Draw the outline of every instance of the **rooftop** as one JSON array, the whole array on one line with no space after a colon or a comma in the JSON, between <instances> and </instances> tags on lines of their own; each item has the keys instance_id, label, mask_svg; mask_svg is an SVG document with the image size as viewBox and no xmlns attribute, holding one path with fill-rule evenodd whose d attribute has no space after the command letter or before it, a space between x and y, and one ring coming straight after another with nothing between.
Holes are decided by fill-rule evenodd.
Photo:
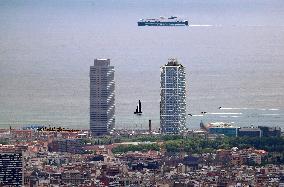
<instances>
[{"instance_id":1,"label":"rooftop","mask_svg":"<svg viewBox=\"0 0 284 187\"><path fill-rule=\"evenodd\" d=\"M182 64L179 64L176 58L170 58L169 57L168 62L165 66L178 66Z\"/></svg>"},{"instance_id":2,"label":"rooftop","mask_svg":"<svg viewBox=\"0 0 284 187\"><path fill-rule=\"evenodd\" d=\"M222 122L212 122L214 123L209 123L208 126L210 128L239 128L231 124Z\"/></svg>"},{"instance_id":3,"label":"rooftop","mask_svg":"<svg viewBox=\"0 0 284 187\"><path fill-rule=\"evenodd\" d=\"M109 66L110 64L110 59L95 59L94 62L94 66Z\"/></svg>"},{"instance_id":4,"label":"rooftop","mask_svg":"<svg viewBox=\"0 0 284 187\"><path fill-rule=\"evenodd\" d=\"M261 129L253 127L243 127L238 130L240 131L261 131Z\"/></svg>"}]
</instances>

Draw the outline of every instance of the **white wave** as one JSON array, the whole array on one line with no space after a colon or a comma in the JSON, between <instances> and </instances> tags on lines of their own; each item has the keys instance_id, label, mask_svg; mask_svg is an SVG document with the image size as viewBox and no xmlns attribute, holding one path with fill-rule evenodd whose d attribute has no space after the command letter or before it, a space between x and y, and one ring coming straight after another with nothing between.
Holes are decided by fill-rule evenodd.
<instances>
[{"instance_id":1,"label":"white wave","mask_svg":"<svg viewBox=\"0 0 284 187\"><path fill-rule=\"evenodd\" d=\"M237 118L241 116L239 116L230 116L233 118Z\"/></svg>"},{"instance_id":2,"label":"white wave","mask_svg":"<svg viewBox=\"0 0 284 187\"><path fill-rule=\"evenodd\" d=\"M263 111L268 110L264 108L259 108L261 109L257 109Z\"/></svg>"},{"instance_id":3,"label":"white wave","mask_svg":"<svg viewBox=\"0 0 284 187\"><path fill-rule=\"evenodd\" d=\"M203 115L191 115L194 117L201 117L205 115Z\"/></svg>"},{"instance_id":4,"label":"white wave","mask_svg":"<svg viewBox=\"0 0 284 187\"><path fill-rule=\"evenodd\" d=\"M209 113L207 114L216 115L242 115L242 113Z\"/></svg>"},{"instance_id":5,"label":"white wave","mask_svg":"<svg viewBox=\"0 0 284 187\"><path fill-rule=\"evenodd\" d=\"M244 110L253 109L251 108L231 108L221 107L220 110Z\"/></svg>"},{"instance_id":6,"label":"white wave","mask_svg":"<svg viewBox=\"0 0 284 187\"><path fill-rule=\"evenodd\" d=\"M265 110L273 111L277 111L280 109L276 109L272 108L270 109L260 108L245 108L247 107L239 108L232 108L226 107L222 107L218 109L223 110L256 110L267 111Z\"/></svg>"},{"instance_id":7,"label":"white wave","mask_svg":"<svg viewBox=\"0 0 284 187\"><path fill-rule=\"evenodd\" d=\"M263 116L279 116L281 114L260 114Z\"/></svg>"}]
</instances>

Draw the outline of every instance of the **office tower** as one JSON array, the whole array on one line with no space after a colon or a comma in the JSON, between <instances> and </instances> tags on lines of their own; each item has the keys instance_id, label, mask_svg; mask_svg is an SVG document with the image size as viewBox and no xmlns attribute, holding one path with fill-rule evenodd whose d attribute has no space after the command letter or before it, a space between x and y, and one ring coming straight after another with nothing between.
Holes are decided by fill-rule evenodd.
<instances>
[{"instance_id":1,"label":"office tower","mask_svg":"<svg viewBox=\"0 0 284 187\"><path fill-rule=\"evenodd\" d=\"M94 59L94 65L90 67L90 128L92 135L102 135L107 134L114 128L115 122L115 96L114 89L115 91L114 71L114 67L110 65L110 59Z\"/></svg>"},{"instance_id":2,"label":"office tower","mask_svg":"<svg viewBox=\"0 0 284 187\"><path fill-rule=\"evenodd\" d=\"M179 63L176 59L169 59L168 63L161 67L161 77L160 77L161 88L160 113L160 126L162 133L169 134L178 134L185 130L186 126L186 90L185 67Z\"/></svg>"},{"instance_id":3,"label":"office tower","mask_svg":"<svg viewBox=\"0 0 284 187\"><path fill-rule=\"evenodd\" d=\"M22 153L20 152L1 152L0 155L0 186L22 186L23 184L23 162Z\"/></svg>"},{"instance_id":4,"label":"office tower","mask_svg":"<svg viewBox=\"0 0 284 187\"><path fill-rule=\"evenodd\" d=\"M152 133L152 129L151 120L149 120L149 133L151 134Z\"/></svg>"}]
</instances>

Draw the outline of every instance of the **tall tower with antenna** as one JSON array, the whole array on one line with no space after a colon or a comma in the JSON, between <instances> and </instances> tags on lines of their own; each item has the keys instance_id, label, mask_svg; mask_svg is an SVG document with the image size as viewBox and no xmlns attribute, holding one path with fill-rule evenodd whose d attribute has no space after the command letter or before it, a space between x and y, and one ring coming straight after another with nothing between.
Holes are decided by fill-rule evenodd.
<instances>
[{"instance_id":1,"label":"tall tower with antenna","mask_svg":"<svg viewBox=\"0 0 284 187\"><path fill-rule=\"evenodd\" d=\"M167 134L179 134L183 132L186 128L186 87L185 68L181 63L180 65L176 59L169 59L168 63L161 67L161 74L160 78L161 90L160 94L161 98L160 101L160 126L162 133Z\"/></svg>"}]
</instances>

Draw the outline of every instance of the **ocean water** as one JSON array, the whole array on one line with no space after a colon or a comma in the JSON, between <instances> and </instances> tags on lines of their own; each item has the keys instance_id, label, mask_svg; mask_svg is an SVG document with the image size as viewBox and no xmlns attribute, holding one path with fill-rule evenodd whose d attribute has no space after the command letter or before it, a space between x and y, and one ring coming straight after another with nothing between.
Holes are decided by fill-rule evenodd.
<instances>
[{"instance_id":1,"label":"ocean water","mask_svg":"<svg viewBox=\"0 0 284 187\"><path fill-rule=\"evenodd\" d=\"M156 1L120 0L87 0L83 1L67 0L28 1L0 0L0 127L18 127L29 124L51 125L86 129L89 125L89 68L93 63L93 58L111 58L111 64L115 66L116 94L116 128L147 128L148 119L151 119L154 127L159 128L159 84L160 68L169 58L176 57L187 69L187 112L193 115L188 118L188 128L198 128L201 119L204 123L217 121L232 122L239 126L263 125L284 127L284 0L206 0ZM138 19L174 15L189 19L190 27L137 27ZM142 102L143 116L133 116L139 98ZM205 115L200 114L207 111Z\"/></svg>"}]
</instances>

